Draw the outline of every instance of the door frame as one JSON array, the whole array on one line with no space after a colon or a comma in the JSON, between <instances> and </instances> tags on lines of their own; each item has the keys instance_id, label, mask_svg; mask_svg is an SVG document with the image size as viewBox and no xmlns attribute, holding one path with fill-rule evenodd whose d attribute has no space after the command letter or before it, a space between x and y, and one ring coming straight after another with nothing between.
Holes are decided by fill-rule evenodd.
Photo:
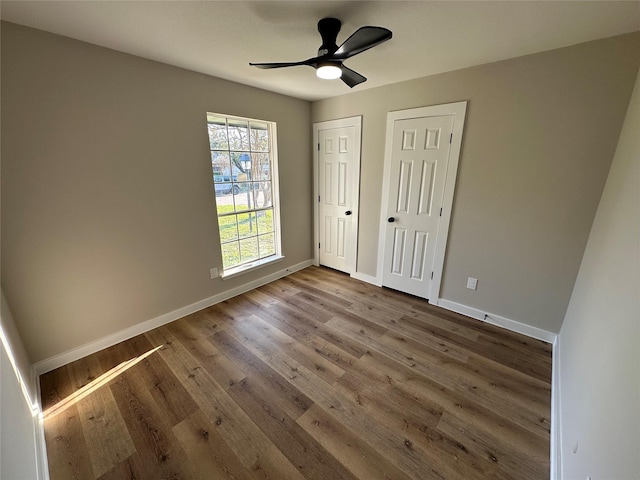
<instances>
[{"instance_id":1,"label":"door frame","mask_svg":"<svg viewBox=\"0 0 640 480\"><path fill-rule=\"evenodd\" d=\"M354 170L357 174L354 177L355 184L352 187L353 202L352 207L352 227L353 234L348 246L349 250L351 254L348 260L347 265L349 275L352 276L356 273L357 260L359 213L360 178L362 116L355 116L346 118L313 123L313 189L314 243L314 253L313 264L319 267L319 209L318 205L319 201L319 131L330 129L348 127L355 127L354 166Z\"/></svg>"},{"instance_id":2,"label":"door frame","mask_svg":"<svg viewBox=\"0 0 640 480\"><path fill-rule=\"evenodd\" d=\"M397 120L437 116L453 115L454 119L451 144L444 186L442 210L435 246L433 276L427 295L430 304L438 305L443 274L445 257L455 190L467 105L467 101L388 112L387 117L382 198L378 246L377 275L377 284L382 285L383 270L385 250L385 233L387 226L387 208L390 188L389 181L391 169L392 146L394 125Z\"/></svg>"}]
</instances>

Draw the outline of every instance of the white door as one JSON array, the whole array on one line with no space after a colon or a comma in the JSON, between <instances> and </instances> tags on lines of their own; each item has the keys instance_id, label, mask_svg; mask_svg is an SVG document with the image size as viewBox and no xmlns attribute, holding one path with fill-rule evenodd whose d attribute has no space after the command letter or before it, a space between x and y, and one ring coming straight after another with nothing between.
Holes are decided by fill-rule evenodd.
<instances>
[{"instance_id":1,"label":"white door","mask_svg":"<svg viewBox=\"0 0 640 480\"><path fill-rule=\"evenodd\" d=\"M359 120L357 125L334 126L345 121L326 122L317 126L316 136L317 142L317 184L318 206L317 211L318 263L350 274L355 272L355 265L357 226L357 201L359 194L359 155L360 149Z\"/></svg>"},{"instance_id":2,"label":"white door","mask_svg":"<svg viewBox=\"0 0 640 480\"><path fill-rule=\"evenodd\" d=\"M382 285L425 298L429 298L430 284L433 278L435 251L441 219L447 170L455 115L431 116L394 120L391 142L389 178L384 245L384 257L382 279Z\"/></svg>"}]
</instances>

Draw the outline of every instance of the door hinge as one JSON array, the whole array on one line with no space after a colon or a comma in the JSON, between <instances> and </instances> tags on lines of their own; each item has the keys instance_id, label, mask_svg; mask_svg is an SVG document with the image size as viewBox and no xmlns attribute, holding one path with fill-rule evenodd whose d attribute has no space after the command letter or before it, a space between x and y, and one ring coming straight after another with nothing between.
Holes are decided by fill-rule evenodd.
<instances>
[{"instance_id":1,"label":"door hinge","mask_svg":"<svg viewBox=\"0 0 640 480\"><path fill-rule=\"evenodd\" d=\"M432 270L431 274L431 278L432 280L434 276L434 272Z\"/></svg>"},{"instance_id":2,"label":"door hinge","mask_svg":"<svg viewBox=\"0 0 640 480\"><path fill-rule=\"evenodd\" d=\"M442 214L443 209L441 207L440 210L439 216L440 216L441 218Z\"/></svg>"},{"instance_id":3,"label":"door hinge","mask_svg":"<svg viewBox=\"0 0 640 480\"><path fill-rule=\"evenodd\" d=\"M320 143L318 143L317 146L318 151L320 151Z\"/></svg>"},{"instance_id":4,"label":"door hinge","mask_svg":"<svg viewBox=\"0 0 640 480\"><path fill-rule=\"evenodd\" d=\"M320 195L318 195L318 201L320 204L321 199L320 201Z\"/></svg>"},{"instance_id":5,"label":"door hinge","mask_svg":"<svg viewBox=\"0 0 640 480\"><path fill-rule=\"evenodd\" d=\"M452 143L452 139L453 135L451 132L450 137L450 145Z\"/></svg>"},{"instance_id":6,"label":"door hinge","mask_svg":"<svg viewBox=\"0 0 640 480\"><path fill-rule=\"evenodd\" d=\"M318 249L320 249L320 243L318 243Z\"/></svg>"}]
</instances>

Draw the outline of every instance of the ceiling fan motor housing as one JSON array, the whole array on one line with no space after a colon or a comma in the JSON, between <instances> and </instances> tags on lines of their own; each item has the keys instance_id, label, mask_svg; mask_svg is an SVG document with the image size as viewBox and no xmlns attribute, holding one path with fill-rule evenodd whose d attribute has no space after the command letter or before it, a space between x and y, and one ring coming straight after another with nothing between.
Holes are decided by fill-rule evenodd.
<instances>
[{"instance_id":1,"label":"ceiling fan motor housing","mask_svg":"<svg viewBox=\"0 0 640 480\"><path fill-rule=\"evenodd\" d=\"M321 36L323 43L318 52L318 56L332 55L338 48L337 43L336 45L337 36L341 28L341 22L339 19L331 18L323 18L318 23L318 30Z\"/></svg>"}]
</instances>

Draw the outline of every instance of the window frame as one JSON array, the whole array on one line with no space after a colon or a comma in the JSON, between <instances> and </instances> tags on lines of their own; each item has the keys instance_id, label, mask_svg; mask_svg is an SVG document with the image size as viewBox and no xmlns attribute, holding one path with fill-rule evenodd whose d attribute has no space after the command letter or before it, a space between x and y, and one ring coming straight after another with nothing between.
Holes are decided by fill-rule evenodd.
<instances>
[{"instance_id":1,"label":"window frame","mask_svg":"<svg viewBox=\"0 0 640 480\"><path fill-rule=\"evenodd\" d=\"M222 272L219 276L223 279L229 279L279 261L283 260L281 237L281 228L279 174L279 168L277 142L277 125L274 121L244 117L214 112L206 111L207 127L207 137L209 145L209 160L211 167L211 184L213 188L216 216L216 229L218 234L217 243L220 250L221 268ZM250 129L251 122L266 124L268 129L269 155L269 174L271 185L271 207L261 207L244 210L236 210L235 205L233 213L225 213L221 215L218 211L218 201L215 189L216 185L214 179L216 175L212 160L212 152L217 151L211 148L211 142L208 129L209 117L225 118L226 124L233 121L247 122ZM250 261L225 269L222 254L222 239L220 233L219 221L221 217L226 217L245 213L268 210L273 211L272 218L275 253L268 256ZM230 183L234 175L230 171ZM228 148L229 155L234 150ZM248 154L252 153L250 148ZM239 237L236 241L241 241Z\"/></svg>"}]
</instances>

